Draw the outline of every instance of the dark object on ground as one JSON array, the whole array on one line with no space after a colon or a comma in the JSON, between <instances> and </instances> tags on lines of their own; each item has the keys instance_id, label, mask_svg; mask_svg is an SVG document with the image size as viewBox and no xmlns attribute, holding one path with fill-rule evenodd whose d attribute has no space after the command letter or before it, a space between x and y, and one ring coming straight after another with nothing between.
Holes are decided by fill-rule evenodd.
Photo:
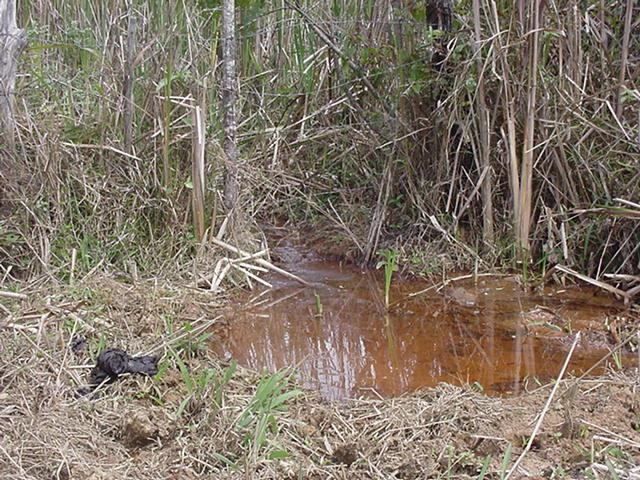
<instances>
[{"instance_id":1,"label":"dark object on ground","mask_svg":"<svg viewBox=\"0 0 640 480\"><path fill-rule=\"evenodd\" d=\"M111 348L103 351L99 356L95 366L90 373L89 382L90 388L81 388L77 390L77 396L83 396L92 392L94 388L101 384L106 380L109 382L115 381L120 375L127 373L139 373L151 376L156 374L158 370L158 356L152 356L131 357L123 349Z\"/></svg>"},{"instance_id":2,"label":"dark object on ground","mask_svg":"<svg viewBox=\"0 0 640 480\"><path fill-rule=\"evenodd\" d=\"M79 355L83 353L86 350L87 344L85 337L77 334L73 336L71 344L71 349L74 354Z\"/></svg>"},{"instance_id":3,"label":"dark object on ground","mask_svg":"<svg viewBox=\"0 0 640 480\"><path fill-rule=\"evenodd\" d=\"M154 356L131 357L123 350L115 348L111 348L103 351L98 357L96 366L92 370L90 374L90 385L98 385L108 378L112 381L117 379L119 375L127 373L140 373L152 376L157 373L157 368L158 358Z\"/></svg>"}]
</instances>

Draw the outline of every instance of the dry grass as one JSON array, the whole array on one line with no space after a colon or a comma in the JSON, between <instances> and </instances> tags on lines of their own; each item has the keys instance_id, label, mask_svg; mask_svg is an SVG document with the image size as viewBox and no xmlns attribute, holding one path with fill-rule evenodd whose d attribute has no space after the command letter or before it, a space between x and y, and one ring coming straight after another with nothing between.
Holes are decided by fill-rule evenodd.
<instances>
[{"instance_id":1,"label":"dry grass","mask_svg":"<svg viewBox=\"0 0 640 480\"><path fill-rule=\"evenodd\" d=\"M88 280L76 288L47 286L27 289L29 300L2 300L11 313L3 319L0 367L0 477L8 479L76 478L80 479L275 478L477 478L486 459L489 478L498 478L508 444L514 446L507 467L521 450L548 395L548 387L514 399L487 398L468 389L446 385L389 400L359 400L330 404L308 391L287 401L286 410L269 410L274 419L263 446L253 441L255 423L241 429L240 420L255 398L260 375L240 368L223 388L222 403L216 405L214 384L208 384L188 402L182 415L176 413L189 392L170 351L181 351L194 377L208 367L218 376L230 365L203 350L187 357L180 326L212 324L214 333L221 307L220 299L193 289L180 289L146 283L128 285L106 278ZM562 384L530 452L525 456L521 471L536 475L564 472L573 477L586 470L616 468L629 473L640 460L640 402L638 377L619 374L580 382L576 391L570 379ZM100 388L93 398L76 398L74 392L85 380L100 342L140 353L155 350L162 354L167 370L155 378L129 377ZM75 355L69 344L77 332L87 337L88 349ZM286 450L288 457L268 460L269 454ZM296 385L285 380L284 391L292 391ZM202 347L193 336L188 346ZM221 455L236 462L232 469ZM167 319L172 319L174 328L168 328Z\"/></svg>"},{"instance_id":2,"label":"dry grass","mask_svg":"<svg viewBox=\"0 0 640 480\"><path fill-rule=\"evenodd\" d=\"M238 180L243 210L248 220L285 216L296 222L331 221L358 257L371 260L379 246L416 251L435 245L454 250L452 264L473 267L481 250L485 270L497 266L527 268L515 262L516 243L530 247L540 270L557 261L598 279L604 274L634 274L639 260L637 216L636 208L620 202L634 202L639 193L637 123L638 24L631 21L639 7L610 0L588 3L542 2L539 12L524 12L524 3L481 1L457 5L451 31L429 29L425 6L447 2L367 2L367 9L349 0L299 2L251 2L238 8ZM19 23L29 32L30 46L22 56L16 88L18 156L0 160L10 167L0 170L7 207L15 212L0 219L0 261L27 275L44 271L59 276L77 251L77 270L85 272L98 265L153 274L159 270L185 273L205 228L216 232L224 218L221 90L219 2L164 2L146 0L128 8L123 2L84 0L32 0L19 3ZM200 107L200 122L191 120Z\"/></svg>"},{"instance_id":3,"label":"dry grass","mask_svg":"<svg viewBox=\"0 0 640 480\"><path fill-rule=\"evenodd\" d=\"M217 246L195 239L216 234L222 225L224 155L220 148L219 15L216 2L142 2L33 0L20 2L19 18L31 42L22 58L16 88L17 155L0 152L0 234L0 283L5 289L18 278L29 283L27 301L2 298L0 305L0 475L4 478L432 478L479 477L485 457L489 476L499 478L502 458L512 443L514 457L521 449L549 390L511 400L492 399L448 385L391 400L326 404L310 392L289 400L287 412L266 411L266 443L255 442L258 423L240 427L264 377L239 369L226 385L219 405L213 383L191 393L175 354L203 346L184 326L216 328L223 298L195 288L212 281L224 255ZM251 253L265 249L255 221L285 218L298 225L328 225L340 252L371 260L379 246L393 246L405 263L432 275L461 265L479 270L528 266L515 263L515 242L528 240L540 270L557 263L637 289L639 180L637 165L638 39L633 2L576 2L546 1L529 23L517 3L477 0L474 14L460 2L451 33L428 27L428 12L394 2L310 1L250 2L239 11L238 183L246 224L224 240ZM522 467L529 473L608 471L638 464L638 379L621 375L580 383L580 393L565 403L554 402ZM167 369L155 379L130 377L101 389L95 399L76 399L72 393L84 382L96 352L106 343L137 353L158 351ZM208 370L219 379L230 366L204 351L184 359L195 376ZM76 332L88 338L88 350L76 355L69 349ZM576 438L558 435L568 418L580 424ZM178 288L138 279L157 276L193 286ZM247 275L231 273L225 285L246 283ZM293 382L283 382L284 392L294 392ZM268 460L284 450L288 458ZM191 120L200 107L202 121Z\"/></svg>"}]
</instances>

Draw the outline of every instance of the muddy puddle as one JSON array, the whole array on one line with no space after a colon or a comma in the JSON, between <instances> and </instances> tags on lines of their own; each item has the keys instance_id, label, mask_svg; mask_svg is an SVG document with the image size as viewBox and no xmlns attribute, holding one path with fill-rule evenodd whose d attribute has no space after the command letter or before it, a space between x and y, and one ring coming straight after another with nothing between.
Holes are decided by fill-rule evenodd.
<instances>
[{"instance_id":1,"label":"muddy puddle","mask_svg":"<svg viewBox=\"0 0 640 480\"><path fill-rule=\"evenodd\" d=\"M279 265L313 283L315 288L301 287L298 283L275 276L267 277L273 289L248 294L237 302L227 314L229 326L224 341L215 346L221 356L236 358L239 363L253 369L274 371L287 366L296 366L304 387L318 390L327 399L333 400L359 396L393 396L443 382L458 384L475 384L489 394L516 394L557 376L572 341L571 332L583 331L583 340L574 353L569 370L575 374L583 373L607 353L611 339L602 326L607 318L613 318L621 306L614 300L592 289L551 286L533 293L524 292L514 277L481 277L453 282L449 287L410 297L431 285L422 281L394 279L391 295L392 310L384 309L383 274L376 270L364 271L354 266L318 259L309 249L281 240L272 251Z\"/></svg>"}]
</instances>

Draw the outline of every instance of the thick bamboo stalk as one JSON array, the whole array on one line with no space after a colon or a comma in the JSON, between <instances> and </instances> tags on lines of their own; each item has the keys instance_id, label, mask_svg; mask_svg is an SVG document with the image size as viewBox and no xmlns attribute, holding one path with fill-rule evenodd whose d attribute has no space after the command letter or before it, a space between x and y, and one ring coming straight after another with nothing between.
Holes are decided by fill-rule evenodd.
<instances>
[{"instance_id":1,"label":"thick bamboo stalk","mask_svg":"<svg viewBox=\"0 0 640 480\"><path fill-rule=\"evenodd\" d=\"M133 96L136 40L137 24L132 3L129 4L128 18L127 41L125 55L126 59L124 81L124 113L123 117L124 125L124 150L128 153L132 154L133 132L133 119L134 101Z\"/></svg>"},{"instance_id":2,"label":"thick bamboo stalk","mask_svg":"<svg viewBox=\"0 0 640 480\"><path fill-rule=\"evenodd\" d=\"M27 37L25 31L16 26L16 0L0 0L0 130L2 134L1 142L11 150L15 148L15 125L13 103L14 105L14 90L18 59L27 44Z\"/></svg>"},{"instance_id":3,"label":"thick bamboo stalk","mask_svg":"<svg viewBox=\"0 0 640 480\"><path fill-rule=\"evenodd\" d=\"M479 127L481 166L485 175L482 185L483 213L483 242L490 245L494 243L494 230L493 213L492 190L492 173L490 161L489 111L486 104L484 74L484 64L482 54L482 41L480 11L480 0L473 0L474 41L473 47L477 70L478 80L476 95L476 100L478 111L478 123Z\"/></svg>"},{"instance_id":4,"label":"thick bamboo stalk","mask_svg":"<svg viewBox=\"0 0 640 480\"><path fill-rule=\"evenodd\" d=\"M501 127L501 133L504 141L507 146L507 150L509 169L509 181L511 189L513 228L517 238L518 220L520 216L520 202L519 197L520 193L519 162L517 153L516 138L515 117L512 92L510 83L511 81L511 73L507 55L504 50L499 16L495 0L491 0L492 19L494 23L493 28L493 34L498 47L493 50L498 55L502 75L504 110L504 121L507 127L506 132Z\"/></svg>"},{"instance_id":5,"label":"thick bamboo stalk","mask_svg":"<svg viewBox=\"0 0 640 480\"><path fill-rule=\"evenodd\" d=\"M235 23L235 0L224 0L223 4L222 25L222 44L223 66L222 91L222 100L224 112L224 149L226 156L226 173L224 197L225 206L228 212L237 213L238 188L238 156L236 135L237 129L236 110L236 46Z\"/></svg>"},{"instance_id":6,"label":"thick bamboo stalk","mask_svg":"<svg viewBox=\"0 0 640 480\"><path fill-rule=\"evenodd\" d=\"M519 201L520 205L519 218L517 218L517 238L519 254L523 259L529 256L530 245L529 240L532 209L532 187L534 156L535 146L534 142L536 111L539 43L540 20L539 16L540 10L540 0L534 0L531 4L529 12L529 57L528 82L529 88L527 102L527 106L520 178L520 184Z\"/></svg>"}]
</instances>

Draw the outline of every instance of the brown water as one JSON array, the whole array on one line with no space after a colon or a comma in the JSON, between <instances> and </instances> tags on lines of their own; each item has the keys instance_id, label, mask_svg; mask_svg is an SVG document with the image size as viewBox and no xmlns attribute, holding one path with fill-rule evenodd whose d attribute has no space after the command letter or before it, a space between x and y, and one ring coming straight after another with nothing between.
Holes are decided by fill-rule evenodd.
<instances>
[{"instance_id":1,"label":"brown water","mask_svg":"<svg viewBox=\"0 0 640 480\"><path fill-rule=\"evenodd\" d=\"M304 387L319 390L326 399L376 395L391 396L442 382L460 384L477 382L490 394L518 393L535 378L545 382L558 374L573 339L565 331L585 330L584 339L574 353L569 370L579 375L607 353L606 336L598 331L607 315L615 311L616 305L613 300L589 289L549 287L537 293L525 293L513 277L481 277L452 283L450 287L409 298L410 294L430 286L422 281L394 279L390 300L397 303L388 314L384 306L382 273L377 271L363 271L353 266L322 260L300 247L281 242L274 250L282 267L314 283L314 288L302 287L298 283L273 276L268 278L275 288L242 298L228 315L229 324L228 337L216 347L221 355L231 356L245 366L272 371L288 366L296 366ZM318 315L316 294L322 306L323 314Z\"/></svg>"}]
</instances>

